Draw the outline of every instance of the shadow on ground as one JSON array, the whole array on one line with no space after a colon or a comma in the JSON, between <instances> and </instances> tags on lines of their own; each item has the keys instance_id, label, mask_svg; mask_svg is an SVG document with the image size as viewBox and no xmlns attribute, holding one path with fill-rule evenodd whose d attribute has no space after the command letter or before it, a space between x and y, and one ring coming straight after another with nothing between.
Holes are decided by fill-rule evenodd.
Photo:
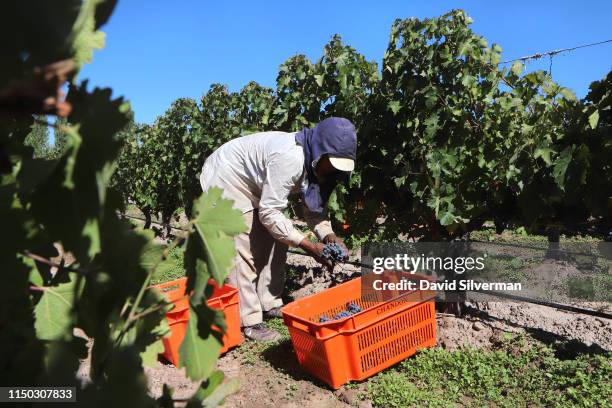
<instances>
[{"instance_id":1,"label":"shadow on ground","mask_svg":"<svg viewBox=\"0 0 612 408\"><path fill-rule=\"evenodd\" d=\"M263 359L267 361L275 370L288 375L295 381L307 381L312 383L319 387L330 389L327 385L309 374L299 365L292 346L291 340L287 339L267 348L262 354Z\"/></svg>"}]
</instances>

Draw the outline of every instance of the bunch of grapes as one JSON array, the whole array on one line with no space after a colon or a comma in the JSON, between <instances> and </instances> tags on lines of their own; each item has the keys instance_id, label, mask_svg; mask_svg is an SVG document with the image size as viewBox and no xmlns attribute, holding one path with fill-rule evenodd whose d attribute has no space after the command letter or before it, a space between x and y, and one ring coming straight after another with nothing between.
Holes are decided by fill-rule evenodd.
<instances>
[{"instance_id":1,"label":"bunch of grapes","mask_svg":"<svg viewBox=\"0 0 612 408\"><path fill-rule=\"evenodd\" d=\"M347 310L352 314L355 314L361 312L362 309L357 304L353 303L349 303L347 306Z\"/></svg>"},{"instance_id":2,"label":"bunch of grapes","mask_svg":"<svg viewBox=\"0 0 612 408\"><path fill-rule=\"evenodd\" d=\"M323 258L335 261L344 262L348 260L348 254L343 247L336 243L329 243L324 245L323 252Z\"/></svg>"},{"instance_id":3,"label":"bunch of grapes","mask_svg":"<svg viewBox=\"0 0 612 408\"><path fill-rule=\"evenodd\" d=\"M329 321L342 319L358 313L362 311L362 309L356 304L351 302L347 304L347 307L345 311L342 311L338 313L331 319L326 315L324 315L320 316L319 322L322 323L329 322Z\"/></svg>"}]
</instances>

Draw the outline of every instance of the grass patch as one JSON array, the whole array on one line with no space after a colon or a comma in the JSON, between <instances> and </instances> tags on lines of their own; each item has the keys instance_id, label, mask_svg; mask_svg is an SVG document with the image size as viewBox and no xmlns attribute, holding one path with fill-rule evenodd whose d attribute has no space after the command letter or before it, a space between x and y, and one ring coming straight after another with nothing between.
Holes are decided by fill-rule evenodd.
<instances>
[{"instance_id":1,"label":"grass patch","mask_svg":"<svg viewBox=\"0 0 612 408\"><path fill-rule=\"evenodd\" d=\"M567 284L570 297L575 298L592 301L597 301L612 302L612 275L606 274L607 275L585 276L570 276L567 280Z\"/></svg>"},{"instance_id":2,"label":"grass patch","mask_svg":"<svg viewBox=\"0 0 612 408\"><path fill-rule=\"evenodd\" d=\"M241 363L243 364L252 366L257 364L259 362L266 361L262 358L262 354L271 347L277 346L277 342L262 342L250 341L246 340L240 347L235 350L240 357Z\"/></svg>"},{"instance_id":3,"label":"grass patch","mask_svg":"<svg viewBox=\"0 0 612 408\"><path fill-rule=\"evenodd\" d=\"M287 328L284 324L282 319L278 318L273 318L265 322L266 326L276 330L284 337L276 341L263 342L251 341L246 340L236 351L237 355L239 355L242 363L248 365L256 365L258 362L261 363L269 364L263 356L267 352L272 349L279 347L279 345L285 341L289 340L289 333Z\"/></svg>"},{"instance_id":4,"label":"grass patch","mask_svg":"<svg viewBox=\"0 0 612 408\"><path fill-rule=\"evenodd\" d=\"M288 329L281 318L273 318L266 321L266 326L279 332L283 337L284 338L280 341L285 340L290 338Z\"/></svg>"},{"instance_id":5,"label":"grass patch","mask_svg":"<svg viewBox=\"0 0 612 408\"><path fill-rule=\"evenodd\" d=\"M183 265L184 251L181 247L176 247L169 252L167 259L156 268L151 280L151 284L154 285L185 277L186 273Z\"/></svg>"},{"instance_id":6,"label":"grass patch","mask_svg":"<svg viewBox=\"0 0 612 408\"><path fill-rule=\"evenodd\" d=\"M579 355L575 360L562 360L556 357L552 349L539 343L528 345L519 337L504 342L499 350L489 351L470 349L452 352L437 348L422 351L415 357L404 361L394 368L378 375L371 380L368 386L369 397L376 407L401 407L422 406L437 407L460 406L500 406L504 407L525 406L581 406L586 407L609 406L612 387L612 355Z\"/></svg>"},{"instance_id":7,"label":"grass patch","mask_svg":"<svg viewBox=\"0 0 612 408\"><path fill-rule=\"evenodd\" d=\"M523 226L512 230L507 229L501 234L497 234L494 227L490 226L484 226L479 230L470 232L470 239L478 241L491 242L513 243L532 244L539 244L545 247L548 245L548 237L544 235L532 234L528 233ZM595 243L601 241L601 239L590 235L569 235L561 234L559 238L560 242L565 243Z\"/></svg>"},{"instance_id":8,"label":"grass patch","mask_svg":"<svg viewBox=\"0 0 612 408\"><path fill-rule=\"evenodd\" d=\"M531 244L536 243L547 244L548 238L542 235L528 234L522 227L515 230L506 230L501 234L498 235L494 227L488 227L484 226L479 230L470 232L469 235L472 240L488 242L501 242L518 243Z\"/></svg>"}]
</instances>

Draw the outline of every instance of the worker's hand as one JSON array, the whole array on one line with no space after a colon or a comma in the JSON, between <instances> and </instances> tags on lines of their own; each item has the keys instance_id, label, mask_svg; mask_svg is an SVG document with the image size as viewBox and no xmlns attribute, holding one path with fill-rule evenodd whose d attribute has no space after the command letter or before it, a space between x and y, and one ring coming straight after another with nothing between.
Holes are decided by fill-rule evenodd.
<instances>
[{"instance_id":1,"label":"worker's hand","mask_svg":"<svg viewBox=\"0 0 612 408\"><path fill-rule=\"evenodd\" d=\"M299 247L305 251L310 255L318 262L320 263L330 271L333 271L334 265L333 261L324 258L323 253L324 243L316 243L312 242L305 237L300 243Z\"/></svg>"},{"instance_id":2,"label":"worker's hand","mask_svg":"<svg viewBox=\"0 0 612 408\"><path fill-rule=\"evenodd\" d=\"M329 234L323 238L323 243L327 244L330 243L335 243L342 247L346 253L347 254L349 253L348 249L345 244L341 239L337 237L335 233L331 233Z\"/></svg>"}]
</instances>

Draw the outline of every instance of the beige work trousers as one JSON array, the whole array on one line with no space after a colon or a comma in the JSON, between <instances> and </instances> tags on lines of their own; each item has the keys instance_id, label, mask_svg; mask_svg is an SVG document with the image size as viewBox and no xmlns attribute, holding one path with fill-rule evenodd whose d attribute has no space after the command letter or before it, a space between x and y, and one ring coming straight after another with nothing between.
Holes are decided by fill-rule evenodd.
<instances>
[{"instance_id":1,"label":"beige work trousers","mask_svg":"<svg viewBox=\"0 0 612 408\"><path fill-rule=\"evenodd\" d=\"M275 240L261 223L256 209L243 214L248 230L235 237L236 255L234 261L234 266L228 277L227 282L239 290L241 322L241 326L250 326L263 322L263 312L278 307L282 306L282 294L285 282L285 267L288 246Z\"/></svg>"}]
</instances>

